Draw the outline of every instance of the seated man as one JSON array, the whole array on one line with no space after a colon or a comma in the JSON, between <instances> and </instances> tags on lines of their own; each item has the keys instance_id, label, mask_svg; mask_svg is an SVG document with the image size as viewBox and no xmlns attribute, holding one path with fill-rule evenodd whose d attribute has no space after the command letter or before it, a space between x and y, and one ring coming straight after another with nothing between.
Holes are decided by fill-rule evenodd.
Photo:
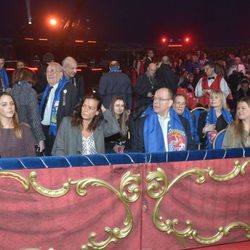
<instances>
[{"instance_id":1,"label":"seated man","mask_svg":"<svg viewBox=\"0 0 250 250\"><path fill-rule=\"evenodd\" d=\"M159 88L155 93L153 101L153 108L149 106L142 116L135 121L131 131L132 151L139 152L145 152L149 153L154 152L161 152L178 151L190 149L190 145L191 139L190 129L188 121L183 117L178 115L171 106L172 106L173 102L173 94L171 90L167 88Z\"/></svg>"}]
</instances>

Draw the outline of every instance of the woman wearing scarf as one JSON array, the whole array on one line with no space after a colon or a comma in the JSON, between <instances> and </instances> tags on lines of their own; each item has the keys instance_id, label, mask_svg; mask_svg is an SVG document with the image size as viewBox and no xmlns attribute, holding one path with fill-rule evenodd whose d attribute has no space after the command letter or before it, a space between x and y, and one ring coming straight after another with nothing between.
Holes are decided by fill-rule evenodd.
<instances>
[{"instance_id":1,"label":"woman wearing scarf","mask_svg":"<svg viewBox=\"0 0 250 250\"><path fill-rule=\"evenodd\" d=\"M201 148L212 149L212 147L213 141L218 132L219 132L224 129L230 124L232 123L233 119L231 114L227 108L225 96L221 90L217 90L215 91L211 91L210 97L209 100L209 107L208 111L204 111L200 116L199 118L198 133L200 137L200 139L202 143Z\"/></svg>"},{"instance_id":2,"label":"woman wearing scarf","mask_svg":"<svg viewBox=\"0 0 250 250\"><path fill-rule=\"evenodd\" d=\"M195 125L194 119L191 113L187 107L186 108L187 102L187 100L185 95L181 94L177 94L174 98L173 107L176 112L178 115L183 117L186 118L189 123L190 127L190 130L192 138L192 149L196 149L198 147L194 144L199 144L200 142L199 137L197 133L197 129Z\"/></svg>"}]
</instances>

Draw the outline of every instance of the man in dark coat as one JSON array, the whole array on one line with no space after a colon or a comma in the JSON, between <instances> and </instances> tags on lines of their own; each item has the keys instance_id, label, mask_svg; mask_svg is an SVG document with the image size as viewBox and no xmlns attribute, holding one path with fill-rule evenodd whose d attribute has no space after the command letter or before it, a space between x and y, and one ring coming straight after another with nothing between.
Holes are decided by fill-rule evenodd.
<instances>
[{"instance_id":1,"label":"man in dark coat","mask_svg":"<svg viewBox=\"0 0 250 250\"><path fill-rule=\"evenodd\" d=\"M81 98L85 95L84 86L84 80L82 76L77 73L77 61L72 57L68 56L62 61L62 65L64 73L65 78L75 86L78 90L78 97Z\"/></svg>"},{"instance_id":2,"label":"man in dark coat","mask_svg":"<svg viewBox=\"0 0 250 250\"><path fill-rule=\"evenodd\" d=\"M170 66L170 62L168 57L167 56L163 56L161 65L158 69L156 73L157 76L159 80L163 87L170 88L175 95L178 85L178 78L176 74L173 71Z\"/></svg>"},{"instance_id":3,"label":"man in dark coat","mask_svg":"<svg viewBox=\"0 0 250 250\"><path fill-rule=\"evenodd\" d=\"M145 110L148 105L152 102L152 98L157 88L159 88L159 81L157 77L156 76L156 72L157 68L155 63L150 63L147 69L146 73L138 77L135 88L135 92L137 96L137 110Z\"/></svg>"},{"instance_id":4,"label":"man in dark coat","mask_svg":"<svg viewBox=\"0 0 250 250\"><path fill-rule=\"evenodd\" d=\"M125 74L121 72L119 62L117 61L111 61L109 67L110 71L102 76L99 83L99 87L98 91L102 99L104 107L106 108L110 108L111 101L114 96L119 96L123 97L129 110L132 106L132 99L131 82L128 76Z\"/></svg>"}]
</instances>

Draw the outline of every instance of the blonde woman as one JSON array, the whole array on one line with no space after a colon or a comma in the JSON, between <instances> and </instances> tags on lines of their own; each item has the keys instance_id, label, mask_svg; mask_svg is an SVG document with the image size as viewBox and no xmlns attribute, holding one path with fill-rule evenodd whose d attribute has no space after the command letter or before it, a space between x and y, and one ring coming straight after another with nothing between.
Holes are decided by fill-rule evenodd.
<instances>
[{"instance_id":1,"label":"blonde woman","mask_svg":"<svg viewBox=\"0 0 250 250\"><path fill-rule=\"evenodd\" d=\"M232 123L233 119L231 114L227 108L225 96L221 90L213 90L215 91L211 91L209 101L209 109L201 114L199 118L198 130L198 134L202 143L202 148L212 149L212 147L213 141L218 132L224 129L230 124Z\"/></svg>"},{"instance_id":2,"label":"blonde woman","mask_svg":"<svg viewBox=\"0 0 250 250\"><path fill-rule=\"evenodd\" d=\"M224 138L222 147L225 148L233 148L246 147L250 147L250 97L244 97L238 102L236 112L235 121L230 125L226 131Z\"/></svg>"}]
</instances>

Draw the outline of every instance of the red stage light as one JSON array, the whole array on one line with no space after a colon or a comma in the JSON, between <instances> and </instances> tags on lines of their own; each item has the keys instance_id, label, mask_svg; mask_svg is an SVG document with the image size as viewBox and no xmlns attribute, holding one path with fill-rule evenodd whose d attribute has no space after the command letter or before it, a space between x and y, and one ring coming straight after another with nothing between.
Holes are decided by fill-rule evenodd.
<instances>
[{"instance_id":1,"label":"red stage light","mask_svg":"<svg viewBox=\"0 0 250 250\"><path fill-rule=\"evenodd\" d=\"M166 44L168 41L167 36L166 38L165 36L161 38L161 42L162 44Z\"/></svg>"},{"instance_id":2,"label":"red stage light","mask_svg":"<svg viewBox=\"0 0 250 250\"><path fill-rule=\"evenodd\" d=\"M49 25L56 26L57 24L57 20L55 18L51 18L49 22L51 24Z\"/></svg>"},{"instance_id":3,"label":"red stage light","mask_svg":"<svg viewBox=\"0 0 250 250\"><path fill-rule=\"evenodd\" d=\"M187 45L188 44L191 42L191 38L188 36L187 35L184 39L184 41Z\"/></svg>"}]
</instances>

